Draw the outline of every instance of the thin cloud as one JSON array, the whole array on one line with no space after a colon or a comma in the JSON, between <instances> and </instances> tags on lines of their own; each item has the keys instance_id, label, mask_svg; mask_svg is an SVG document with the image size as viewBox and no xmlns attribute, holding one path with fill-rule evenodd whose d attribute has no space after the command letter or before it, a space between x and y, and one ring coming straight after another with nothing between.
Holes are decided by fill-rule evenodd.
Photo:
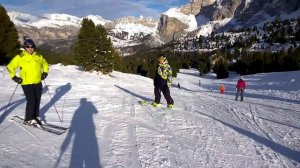
<instances>
[{"instance_id":1,"label":"thin cloud","mask_svg":"<svg viewBox=\"0 0 300 168\"><path fill-rule=\"evenodd\" d=\"M188 2L188 0L155 0L151 1L147 0L70 0L66 1L56 0L21 0L4 0L4 2L0 2L7 10L11 10L30 14L39 15L47 13L63 13L73 15L79 17L84 17L88 15L99 15L105 19L113 20L119 18L126 16L138 16L142 15L145 17L151 17L158 18L162 12L164 12L169 8L175 6L179 6Z\"/></svg>"}]
</instances>

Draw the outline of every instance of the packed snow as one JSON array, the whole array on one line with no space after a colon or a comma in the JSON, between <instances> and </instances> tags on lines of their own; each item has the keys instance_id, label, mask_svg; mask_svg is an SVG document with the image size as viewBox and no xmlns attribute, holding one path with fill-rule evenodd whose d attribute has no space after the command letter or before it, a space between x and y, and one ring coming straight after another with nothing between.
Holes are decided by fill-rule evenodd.
<instances>
[{"instance_id":1,"label":"packed snow","mask_svg":"<svg viewBox=\"0 0 300 168\"><path fill-rule=\"evenodd\" d=\"M24 116L26 102L22 89L9 78L6 67L0 66L0 116L0 156L1 160L0 167L20 167L24 168L39 167L90 167L94 168L98 167L113 168L117 167L136 168L144 167L155 168L162 167L166 168L230 167L248 167L254 168L269 167L276 168L289 167L293 168L300 167L300 71L286 72L266 73L244 76L247 85L244 102L235 101L235 86L239 76L231 73L229 79L217 80L213 74L202 76L195 70L180 70L171 87L171 95L176 103L174 109L166 109L166 103L163 97L161 107L154 108L149 105L143 106L137 102L143 99L153 102L153 80L145 77L113 71L110 75L104 75L94 72L84 72L75 66L63 66L58 64L50 66L49 75L43 82L43 91L40 115L45 122L69 127L67 132L59 136L30 127L22 126L11 120L14 115ZM219 94L218 90L221 84L225 84L225 94ZM181 86L179 90L177 86L179 82Z\"/></svg>"}]
</instances>

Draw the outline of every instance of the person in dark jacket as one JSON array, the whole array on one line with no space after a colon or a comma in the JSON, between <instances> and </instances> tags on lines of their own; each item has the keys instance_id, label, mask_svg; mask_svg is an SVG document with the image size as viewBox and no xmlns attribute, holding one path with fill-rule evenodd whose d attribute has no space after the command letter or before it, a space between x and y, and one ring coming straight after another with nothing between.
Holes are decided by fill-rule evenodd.
<instances>
[{"instance_id":1,"label":"person in dark jacket","mask_svg":"<svg viewBox=\"0 0 300 168\"><path fill-rule=\"evenodd\" d=\"M240 94L241 98L240 101L243 101L244 96L244 92L246 88L246 84L242 77L241 76L237 83L236 87L237 93L236 91L236 96L235 100L237 101Z\"/></svg>"},{"instance_id":2,"label":"person in dark jacket","mask_svg":"<svg viewBox=\"0 0 300 168\"><path fill-rule=\"evenodd\" d=\"M174 101L170 95L170 91L169 87L171 86L172 80L172 70L165 56L161 54L158 59L159 63L157 68L156 73L154 80L154 88L155 100L152 104L152 106L156 107L159 105L161 98L161 92L162 92L166 100L168 105L166 106L169 108L173 108Z\"/></svg>"}]
</instances>

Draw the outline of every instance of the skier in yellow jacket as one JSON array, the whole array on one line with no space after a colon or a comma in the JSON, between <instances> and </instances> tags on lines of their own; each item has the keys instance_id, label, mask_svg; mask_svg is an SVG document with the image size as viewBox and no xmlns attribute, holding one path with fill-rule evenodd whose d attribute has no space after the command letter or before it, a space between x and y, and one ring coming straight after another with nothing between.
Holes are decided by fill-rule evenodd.
<instances>
[{"instance_id":1,"label":"skier in yellow jacket","mask_svg":"<svg viewBox=\"0 0 300 168\"><path fill-rule=\"evenodd\" d=\"M24 51L20 54L15 56L7 66L8 71L10 76L16 83L21 84L24 93L27 101L26 108L25 121L27 124L38 125L42 124L39 118L40 103L42 92L42 85L41 81L47 77L48 73L48 65L47 61L43 57L43 56L39 54L35 51L36 49L36 45L32 39L25 39L24 44ZM19 69L19 78L17 75L16 70Z\"/></svg>"}]
</instances>

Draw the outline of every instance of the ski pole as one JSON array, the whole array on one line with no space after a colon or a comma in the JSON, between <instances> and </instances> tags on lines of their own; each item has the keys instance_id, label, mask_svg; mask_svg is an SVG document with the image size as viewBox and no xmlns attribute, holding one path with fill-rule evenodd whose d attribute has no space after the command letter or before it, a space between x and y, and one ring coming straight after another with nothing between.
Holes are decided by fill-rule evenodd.
<instances>
[{"instance_id":1,"label":"ski pole","mask_svg":"<svg viewBox=\"0 0 300 168\"><path fill-rule=\"evenodd\" d=\"M64 110L65 98L64 98L62 110L62 122L63 120L63 115L64 117L63 110Z\"/></svg>"},{"instance_id":2,"label":"ski pole","mask_svg":"<svg viewBox=\"0 0 300 168\"><path fill-rule=\"evenodd\" d=\"M62 121L60 117L57 109L53 100L52 101L52 97L50 92L47 88L48 93L50 97L50 100L54 107L60 121L61 123ZM44 81L43 79L45 86L47 86L46 81L45 83L45 79Z\"/></svg>"},{"instance_id":3,"label":"ski pole","mask_svg":"<svg viewBox=\"0 0 300 168\"><path fill-rule=\"evenodd\" d=\"M15 93L17 88L18 88L19 84L18 83L8 103L6 107L4 112L1 117L0 122L1 123L7 111L7 108L10 104L13 97Z\"/></svg>"}]
</instances>

